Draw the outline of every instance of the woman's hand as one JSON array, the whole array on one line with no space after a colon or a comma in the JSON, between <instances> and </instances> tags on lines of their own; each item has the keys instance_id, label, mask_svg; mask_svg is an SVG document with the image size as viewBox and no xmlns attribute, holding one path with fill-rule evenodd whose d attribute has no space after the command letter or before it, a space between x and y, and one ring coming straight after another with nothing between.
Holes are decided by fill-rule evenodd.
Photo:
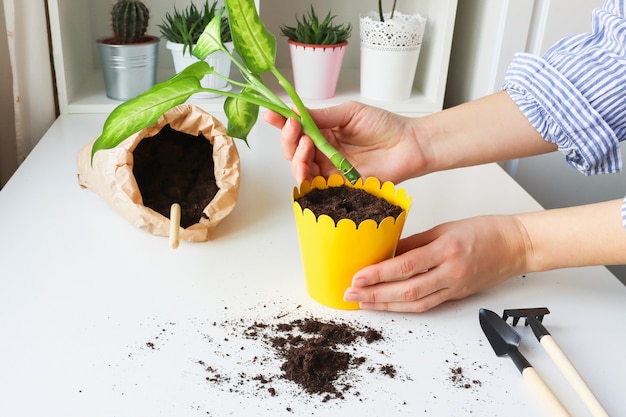
<instances>
[{"instance_id":1,"label":"woman's hand","mask_svg":"<svg viewBox=\"0 0 626 417\"><path fill-rule=\"evenodd\" d=\"M381 109L354 102L349 102L328 108L310 110L310 114L328 141L355 166L363 177L375 176L382 181L390 181L398 183L417 174L424 163L424 157L416 138L415 125L411 119L394 114ZM265 121L282 130L280 136L283 153L285 158L292 161L292 173L296 181L309 180L318 175L326 177L338 172L325 156L318 152L309 138L302 135L299 123L294 119L285 120L282 116L268 110L264 115Z\"/></svg>"},{"instance_id":2,"label":"woman's hand","mask_svg":"<svg viewBox=\"0 0 626 417\"><path fill-rule=\"evenodd\" d=\"M401 240L395 257L360 270L353 278L352 286L345 291L345 301L359 301L362 309L386 310L408 312L424 312L448 300L460 299L494 286L515 275L524 272L529 242L524 226L516 216L481 216L443 224Z\"/></svg>"}]
</instances>

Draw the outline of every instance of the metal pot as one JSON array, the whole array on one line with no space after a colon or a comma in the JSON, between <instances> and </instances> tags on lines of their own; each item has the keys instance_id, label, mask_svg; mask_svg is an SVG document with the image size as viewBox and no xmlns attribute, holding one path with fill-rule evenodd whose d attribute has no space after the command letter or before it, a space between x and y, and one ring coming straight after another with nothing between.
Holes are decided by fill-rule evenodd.
<instances>
[{"instance_id":1,"label":"metal pot","mask_svg":"<svg viewBox=\"0 0 626 417\"><path fill-rule=\"evenodd\" d=\"M110 99L123 101L133 98L151 88L156 82L156 75L159 38L154 36L146 36L146 42L126 45L114 44L112 38L97 39L105 85L106 94Z\"/></svg>"}]
</instances>

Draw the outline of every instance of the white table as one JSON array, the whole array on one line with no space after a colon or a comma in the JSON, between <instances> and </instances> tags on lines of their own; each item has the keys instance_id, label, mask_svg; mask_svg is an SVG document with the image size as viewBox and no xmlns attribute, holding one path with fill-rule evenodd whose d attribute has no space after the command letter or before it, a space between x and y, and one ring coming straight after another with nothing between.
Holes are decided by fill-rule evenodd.
<instances>
[{"instance_id":1,"label":"white table","mask_svg":"<svg viewBox=\"0 0 626 417\"><path fill-rule=\"evenodd\" d=\"M545 415L545 409L509 359L496 357L480 329L477 312L481 306L500 313L507 308L549 307L544 323L612 415L626 415L624 398L626 290L604 267L580 268L519 276L491 290L458 302L449 302L423 315L331 310L312 301L305 292L290 199L293 180L279 150L278 131L260 122L250 138L251 150L239 142L242 161L242 187L238 205L207 243L183 243L177 250L170 249L166 238L156 237L133 227L103 202L94 192L77 187L75 157L80 148L99 133L105 115L62 115L0 193L0 416L116 416L337 415L532 416ZM362 347L378 361L387 361L399 369L396 379L362 371L354 384L360 395L348 394L345 399L325 402L300 392L285 381L276 380L277 396L261 393L253 381L238 381L237 373L255 374L257 367L250 355L269 355L262 341L238 339L236 325L229 330L224 323L272 320L286 313L285 319L309 316L325 319L356 321L382 329L388 338L379 345ZM540 209L539 205L495 164L429 175L403 184L414 200L405 228L405 236L445 221L485 213L508 213ZM587 416L585 408L527 328L517 326L523 337L521 349L573 414ZM214 363L231 382L220 385L205 381L207 374L197 360ZM464 377L481 381L468 389L456 387L450 380L452 367L463 367ZM263 194L263 185L274 182L278 187ZM280 370L271 367L261 371L278 375Z\"/></svg>"}]
</instances>

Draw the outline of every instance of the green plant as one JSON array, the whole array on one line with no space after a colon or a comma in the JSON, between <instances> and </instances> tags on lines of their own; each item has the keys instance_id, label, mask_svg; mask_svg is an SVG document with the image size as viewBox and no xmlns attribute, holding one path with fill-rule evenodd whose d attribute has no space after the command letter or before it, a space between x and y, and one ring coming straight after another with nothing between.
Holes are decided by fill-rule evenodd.
<instances>
[{"instance_id":1,"label":"green plant","mask_svg":"<svg viewBox=\"0 0 626 417\"><path fill-rule=\"evenodd\" d=\"M184 45L183 52L189 49L190 53L207 25L218 15L217 1L213 1L210 5L208 0L206 0L201 10L193 3L191 3L182 11L178 11L175 6L173 14L167 13L161 24L158 25L162 36L166 40ZM228 20L227 16L222 16L220 23L220 36L223 43L230 42L231 38Z\"/></svg>"},{"instance_id":2,"label":"green plant","mask_svg":"<svg viewBox=\"0 0 626 417\"><path fill-rule=\"evenodd\" d=\"M287 37L291 40L299 43L317 45L333 45L345 42L351 36L352 27L350 23L342 24L335 24L333 21L336 16L331 15L330 10L324 20L320 22L312 4L308 13L302 15L301 19L296 16L296 26L289 26L285 25L281 27L281 31L282 35Z\"/></svg>"},{"instance_id":3,"label":"green plant","mask_svg":"<svg viewBox=\"0 0 626 417\"><path fill-rule=\"evenodd\" d=\"M385 21L384 18L382 3L382 0L378 0L378 5L380 21L383 22ZM396 6L397 0L393 0L392 8L390 14L390 19L393 19L394 14Z\"/></svg>"},{"instance_id":4,"label":"green plant","mask_svg":"<svg viewBox=\"0 0 626 417\"><path fill-rule=\"evenodd\" d=\"M247 141L247 136L257 120L260 106L270 109L284 116L298 119L304 133L308 135L316 146L350 182L355 183L361 175L342 154L329 143L316 125L294 88L275 66L276 40L260 19L253 0L225 0L229 18L234 47L240 59L230 53L221 40L220 33L221 11L207 26L195 46L193 53L200 61L190 65L172 78L156 85L146 92L116 107L104 123L102 134L95 141L92 148L92 158L98 150L113 148L134 133L155 123L162 114L174 106L184 103L192 94L205 91L226 96L224 110L228 119L228 132L230 136ZM226 54L239 69L244 81L234 80L216 72L204 59L210 54L219 50ZM206 74L213 74L240 88L241 92L216 90L202 87L200 81ZM295 111L262 82L261 74L270 72L295 104Z\"/></svg>"},{"instance_id":5,"label":"green plant","mask_svg":"<svg viewBox=\"0 0 626 417\"><path fill-rule=\"evenodd\" d=\"M139 0L119 0L112 6L111 15L112 28L116 44L130 44L140 42L145 35L148 26L149 18L149 10L146 5Z\"/></svg>"}]
</instances>

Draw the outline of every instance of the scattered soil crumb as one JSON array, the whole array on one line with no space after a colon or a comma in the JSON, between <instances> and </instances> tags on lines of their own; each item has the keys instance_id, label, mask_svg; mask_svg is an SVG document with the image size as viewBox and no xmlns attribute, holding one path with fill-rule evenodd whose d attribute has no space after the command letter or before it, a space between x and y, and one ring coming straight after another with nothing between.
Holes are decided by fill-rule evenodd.
<instances>
[{"instance_id":1,"label":"scattered soil crumb","mask_svg":"<svg viewBox=\"0 0 626 417\"><path fill-rule=\"evenodd\" d=\"M462 367L458 366L449 368L450 372L449 379L453 386L457 388L468 389L482 386L482 382L477 379L472 379L466 376Z\"/></svg>"}]
</instances>

